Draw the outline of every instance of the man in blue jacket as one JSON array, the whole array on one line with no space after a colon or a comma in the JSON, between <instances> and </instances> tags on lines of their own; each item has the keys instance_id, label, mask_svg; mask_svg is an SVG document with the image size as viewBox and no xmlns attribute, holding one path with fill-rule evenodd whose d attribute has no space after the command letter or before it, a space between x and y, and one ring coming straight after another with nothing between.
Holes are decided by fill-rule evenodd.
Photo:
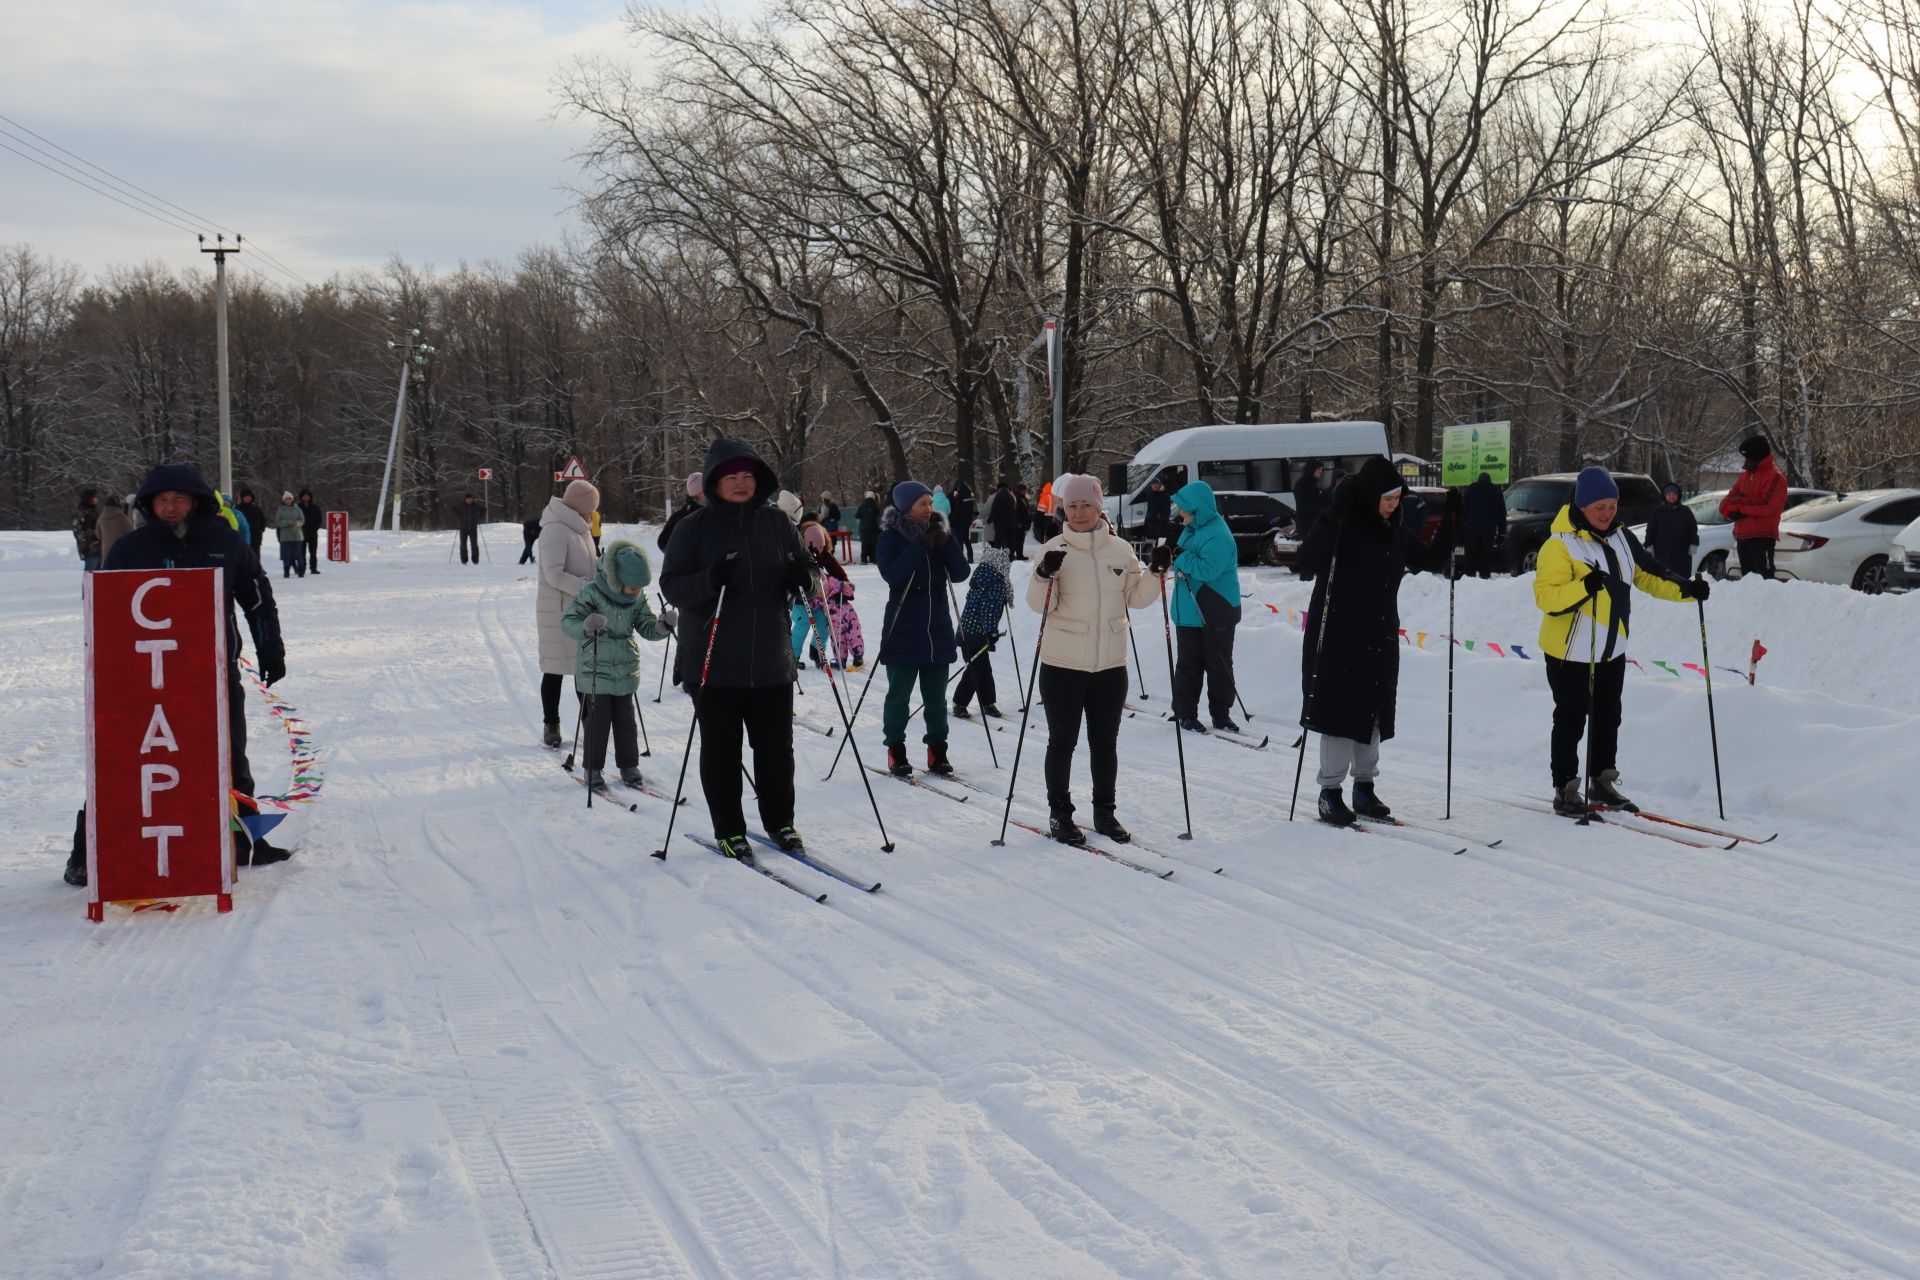
<instances>
[{"instance_id":1,"label":"man in blue jacket","mask_svg":"<svg viewBox=\"0 0 1920 1280\"><path fill-rule=\"evenodd\" d=\"M230 778L232 789L250 797L255 791L246 751L245 697L238 664L243 639L232 609L237 602L245 615L263 680L270 685L286 675L285 653L272 588L244 538L222 518L213 488L192 464L162 464L149 473L134 502L147 523L116 540L102 567L107 570L148 570L182 568L221 569L227 633ZM260 865L287 860L291 851L234 832L236 860L241 865ZM77 886L86 885L85 814L81 810L64 879Z\"/></svg>"},{"instance_id":2,"label":"man in blue jacket","mask_svg":"<svg viewBox=\"0 0 1920 1280\"><path fill-rule=\"evenodd\" d=\"M1174 715L1184 731L1206 732L1197 715L1204 678L1213 728L1238 732L1240 727L1229 716L1235 700L1232 655L1235 631L1241 618L1237 547L1227 522L1219 513L1213 490L1205 482L1193 481L1176 491L1172 500L1174 518L1185 524L1175 547L1164 544L1153 549L1148 566L1161 575L1172 569L1175 583L1170 607L1178 649L1173 679Z\"/></svg>"}]
</instances>

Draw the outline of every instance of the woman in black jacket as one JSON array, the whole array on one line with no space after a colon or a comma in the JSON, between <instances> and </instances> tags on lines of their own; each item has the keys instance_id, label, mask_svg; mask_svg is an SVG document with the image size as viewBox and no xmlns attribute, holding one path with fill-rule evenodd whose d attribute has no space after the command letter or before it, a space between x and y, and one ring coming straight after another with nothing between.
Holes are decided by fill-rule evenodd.
<instances>
[{"instance_id":1,"label":"woman in black jacket","mask_svg":"<svg viewBox=\"0 0 1920 1280\"><path fill-rule=\"evenodd\" d=\"M1394 735L1400 643L1397 593L1405 572L1427 567L1433 554L1400 519L1404 482L1385 457L1374 456L1338 490L1300 549L1299 562L1315 579L1303 649L1303 727L1320 734L1318 811L1322 821L1350 826L1357 816L1385 819L1392 815L1374 792L1381 743ZM1352 809L1344 802L1341 789L1350 772L1354 780Z\"/></svg>"},{"instance_id":2,"label":"woman in black jacket","mask_svg":"<svg viewBox=\"0 0 1920 1280\"><path fill-rule=\"evenodd\" d=\"M660 578L661 591L681 612L685 683L698 683L711 632L711 661L704 683L694 690L701 741L700 776L717 843L731 857L751 856L741 802L742 733L752 746L759 811L766 833L785 850L804 847L794 827L793 691L795 675L789 632L791 596L811 598L812 558L805 553L793 523L769 502L778 491L776 474L741 441L721 437L710 446L702 476L707 505L684 516L669 542Z\"/></svg>"}]
</instances>

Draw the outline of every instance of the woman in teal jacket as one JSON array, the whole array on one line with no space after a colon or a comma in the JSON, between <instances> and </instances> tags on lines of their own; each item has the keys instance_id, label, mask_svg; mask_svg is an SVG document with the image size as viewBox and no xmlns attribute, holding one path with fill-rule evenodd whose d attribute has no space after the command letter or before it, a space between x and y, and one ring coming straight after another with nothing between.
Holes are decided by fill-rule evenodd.
<instances>
[{"instance_id":1,"label":"woman in teal jacket","mask_svg":"<svg viewBox=\"0 0 1920 1280\"><path fill-rule=\"evenodd\" d=\"M652 577L650 566L639 546L623 539L610 544L600 558L596 579L576 595L561 618L561 628L577 644L575 686L582 699L592 699L586 708L586 768L588 786L605 789L603 773L609 730L614 738L615 758L624 785L641 786L634 697L638 689L640 657L637 638L663 642L673 629L678 616L669 608L656 619L644 592Z\"/></svg>"},{"instance_id":2,"label":"woman in teal jacket","mask_svg":"<svg viewBox=\"0 0 1920 1280\"><path fill-rule=\"evenodd\" d=\"M1236 733L1240 728L1229 716L1235 700L1232 654L1235 630L1241 618L1237 547L1228 524L1219 513L1214 493L1208 484L1195 480L1176 491L1172 498L1173 516L1185 526L1177 539L1177 550L1164 544L1155 549L1149 565L1157 572L1175 574L1171 610L1178 652L1173 678L1173 709L1183 731L1206 732L1197 715L1204 677L1212 726Z\"/></svg>"}]
</instances>

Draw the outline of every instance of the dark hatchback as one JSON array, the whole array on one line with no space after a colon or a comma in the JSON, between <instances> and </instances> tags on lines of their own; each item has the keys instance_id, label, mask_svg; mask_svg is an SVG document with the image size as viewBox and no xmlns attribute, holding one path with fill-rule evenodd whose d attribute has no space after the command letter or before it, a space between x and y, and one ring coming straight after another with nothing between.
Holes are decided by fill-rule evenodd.
<instances>
[{"instance_id":1,"label":"dark hatchback","mask_svg":"<svg viewBox=\"0 0 1920 1280\"><path fill-rule=\"evenodd\" d=\"M1576 476L1573 472L1528 477L1511 483L1505 491L1507 522L1505 554L1511 573L1532 573L1539 549L1551 534L1552 522L1560 510L1571 502ZM1618 525L1643 525L1660 503L1660 487L1649 475L1631 473L1614 473L1614 479L1621 493Z\"/></svg>"}]
</instances>

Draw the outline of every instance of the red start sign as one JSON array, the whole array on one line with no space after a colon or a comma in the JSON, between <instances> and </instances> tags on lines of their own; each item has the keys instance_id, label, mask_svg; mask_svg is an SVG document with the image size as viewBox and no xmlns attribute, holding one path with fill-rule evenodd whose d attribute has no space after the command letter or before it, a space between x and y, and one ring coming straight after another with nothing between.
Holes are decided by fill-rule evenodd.
<instances>
[{"instance_id":1,"label":"red start sign","mask_svg":"<svg viewBox=\"0 0 1920 1280\"><path fill-rule=\"evenodd\" d=\"M230 830L226 625L221 573L215 569L99 571L84 576L86 631L88 917L101 921L105 902L216 895L220 912L230 910L234 867Z\"/></svg>"},{"instance_id":2,"label":"red start sign","mask_svg":"<svg viewBox=\"0 0 1920 1280\"><path fill-rule=\"evenodd\" d=\"M330 562L349 562L349 528L348 513L344 511L331 511L326 513L327 557Z\"/></svg>"}]
</instances>

